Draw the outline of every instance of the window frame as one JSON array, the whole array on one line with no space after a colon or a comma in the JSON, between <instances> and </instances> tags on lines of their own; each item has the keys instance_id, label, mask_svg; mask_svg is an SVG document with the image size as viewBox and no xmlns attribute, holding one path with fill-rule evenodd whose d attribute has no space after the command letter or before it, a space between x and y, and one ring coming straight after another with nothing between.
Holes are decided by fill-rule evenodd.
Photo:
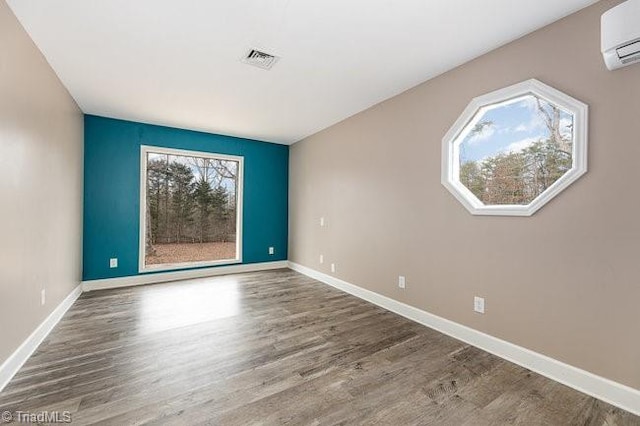
<instances>
[{"instance_id":1,"label":"window frame","mask_svg":"<svg viewBox=\"0 0 640 426\"><path fill-rule=\"evenodd\" d=\"M538 210L574 182L587 171L588 113L588 105L558 90L535 79L532 79L482 95L473 99L465 109L442 139L442 151L441 182L462 205L473 215L514 216L531 216ZM557 105L574 116L574 137L572 149L572 167L546 190L527 205L485 205L465 186L459 181L459 146L475 118L484 109L503 103L507 103L515 98L532 94Z\"/></svg>"},{"instance_id":2,"label":"window frame","mask_svg":"<svg viewBox=\"0 0 640 426\"><path fill-rule=\"evenodd\" d=\"M243 256L242 248L243 232L243 221L244 157L217 153L181 149L144 145L140 146L140 185L139 210L140 214L139 223L139 256L138 273L160 272L216 266L241 264ZM232 259L225 259L221 260L174 263L170 263L155 265L145 265L146 249L146 213L147 205L146 201L147 189L147 153L152 153L215 159L233 161L238 163L236 190L236 257Z\"/></svg>"}]
</instances>

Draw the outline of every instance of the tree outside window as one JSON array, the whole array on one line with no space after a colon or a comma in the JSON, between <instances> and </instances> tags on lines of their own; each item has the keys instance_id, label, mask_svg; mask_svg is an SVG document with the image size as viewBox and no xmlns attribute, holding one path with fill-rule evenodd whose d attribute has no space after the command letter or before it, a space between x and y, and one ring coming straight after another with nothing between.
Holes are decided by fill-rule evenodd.
<instances>
[{"instance_id":1,"label":"tree outside window","mask_svg":"<svg viewBox=\"0 0 640 426\"><path fill-rule=\"evenodd\" d=\"M141 270L171 269L236 262L240 261L240 235L242 158L161 148L143 147L141 163L142 167L141 193L144 212L141 216L143 234L141 238Z\"/></svg>"}]
</instances>

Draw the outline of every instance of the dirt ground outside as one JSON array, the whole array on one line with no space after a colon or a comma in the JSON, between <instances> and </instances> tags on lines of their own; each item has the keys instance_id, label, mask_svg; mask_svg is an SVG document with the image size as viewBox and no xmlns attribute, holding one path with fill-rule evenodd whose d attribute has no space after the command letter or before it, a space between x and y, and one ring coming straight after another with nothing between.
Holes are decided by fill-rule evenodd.
<instances>
[{"instance_id":1,"label":"dirt ground outside","mask_svg":"<svg viewBox=\"0 0 640 426\"><path fill-rule=\"evenodd\" d=\"M191 262L212 261L230 259L235 259L236 255L236 242L226 242L222 243L219 242L215 243L193 243L171 244L154 244L155 255L151 255L147 254L145 258L146 265L155 265L173 263L184 263Z\"/></svg>"}]
</instances>

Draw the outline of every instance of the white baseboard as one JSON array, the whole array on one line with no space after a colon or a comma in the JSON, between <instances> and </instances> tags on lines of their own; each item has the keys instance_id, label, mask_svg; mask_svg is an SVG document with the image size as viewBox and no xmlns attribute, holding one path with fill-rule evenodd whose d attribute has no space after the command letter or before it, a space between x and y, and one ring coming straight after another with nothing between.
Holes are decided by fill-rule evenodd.
<instances>
[{"instance_id":1,"label":"white baseboard","mask_svg":"<svg viewBox=\"0 0 640 426\"><path fill-rule=\"evenodd\" d=\"M210 268L206 268L160 273L149 273L133 276L104 279L85 281L82 284L83 291L89 291L142 285L173 281L199 278L237 273L250 272L254 272L284 268L288 268L288 261L275 261L273 262L267 262L247 264L240 264Z\"/></svg>"},{"instance_id":2,"label":"white baseboard","mask_svg":"<svg viewBox=\"0 0 640 426\"><path fill-rule=\"evenodd\" d=\"M82 293L82 286L78 285L49 315L31 334L5 362L0 365L0 393L13 377L34 352L67 311Z\"/></svg>"},{"instance_id":3,"label":"white baseboard","mask_svg":"<svg viewBox=\"0 0 640 426\"><path fill-rule=\"evenodd\" d=\"M436 330L512 362L572 388L640 416L640 390L610 380L522 347L427 312L304 266L289 261L289 268L386 309L411 320Z\"/></svg>"}]
</instances>

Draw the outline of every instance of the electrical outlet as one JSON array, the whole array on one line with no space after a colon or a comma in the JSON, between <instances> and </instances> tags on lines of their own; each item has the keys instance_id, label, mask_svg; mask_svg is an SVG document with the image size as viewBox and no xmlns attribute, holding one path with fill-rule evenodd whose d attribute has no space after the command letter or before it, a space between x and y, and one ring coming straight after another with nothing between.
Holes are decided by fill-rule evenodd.
<instances>
[{"instance_id":1,"label":"electrical outlet","mask_svg":"<svg viewBox=\"0 0 640 426\"><path fill-rule=\"evenodd\" d=\"M399 276L398 281L398 287L402 289L405 289L406 287L406 280L404 276Z\"/></svg>"},{"instance_id":2,"label":"electrical outlet","mask_svg":"<svg viewBox=\"0 0 640 426\"><path fill-rule=\"evenodd\" d=\"M41 306L44 306L46 302L46 289L42 289L41 292Z\"/></svg>"},{"instance_id":3,"label":"electrical outlet","mask_svg":"<svg viewBox=\"0 0 640 426\"><path fill-rule=\"evenodd\" d=\"M474 297L474 311L480 313L485 313L485 299L481 297Z\"/></svg>"},{"instance_id":4,"label":"electrical outlet","mask_svg":"<svg viewBox=\"0 0 640 426\"><path fill-rule=\"evenodd\" d=\"M324 263L324 258L323 254L320 254L319 259L319 263L322 264Z\"/></svg>"},{"instance_id":5,"label":"electrical outlet","mask_svg":"<svg viewBox=\"0 0 640 426\"><path fill-rule=\"evenodd\" d=\"M117 268L118 266L118 259L116 258L111 258L109 264L110 268Z\"/></svg>"},{"instance_id":6,"label":"electrical outlet","mask_svg":"<svg viewBox=\"0 0 640 426\"><path fill-rule=\"evenodd\" d=\"M269 255L274 255L275 251L274 252L274 247L269 247L268 251Z\"/></svg>"},{"instance_id":7,"label":"electrical outlet","mask_svg":"<svg viewBox=\"0 0 640 426\"><path fill-rule=\"evenodd\" d=\"M325 225L325 219L324 217L320 217L319 224L320 222L320 227L324 227Z\"/></svg>"},{"instance_id":8,"label":"electrical outlet","mask_svg":"<svg viewBox=\"0 0 640 426\"><path fill-rule=\"evenodd\" d=\"M331 263L331 272L334 273L336 272L336 265L333 263Z\"/></svg>"}]
</instances>

